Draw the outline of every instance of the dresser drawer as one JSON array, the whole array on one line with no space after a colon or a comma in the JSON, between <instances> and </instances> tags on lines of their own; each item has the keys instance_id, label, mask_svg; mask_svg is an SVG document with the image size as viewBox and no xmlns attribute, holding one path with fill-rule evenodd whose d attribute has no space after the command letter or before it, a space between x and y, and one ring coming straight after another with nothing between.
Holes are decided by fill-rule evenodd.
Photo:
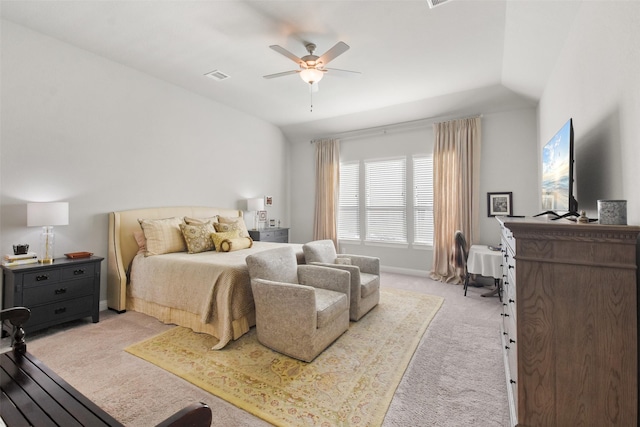
<instances>
[{"instance_id":1,"label":"dresser drawer","mask_svg":"<svg viewBox=\"0 0 640 427\"><path fill-rule=\"evenodd\" d=\"M89 295L84 297L68 300L52 303L31 308L31 316L25 326L28 329L43 323L56 324L66 321L66 319L76 319L85 312L87 317L92 315L93 296Z\"/></svg>"},{"instance_id":2,"label":"dresser drawer","mask_svg":"<svg viewBox=\"0 0 640 427\"><path fill-rule=\"evenodd\" d=\"M23 277L23 286L27 287L34 286L40 286L53 283L57 283L60 279L60 269L47 269L45 270L40 270L35 272L25 273Z\"/></svg>"},{"instance_id":3,"label":"dresser drawer","mask_svg":"<svg viewBox=\"0 0 640 427\"><path fill-rule=\"evenodd\" d=\"M65 267L61 271L61 280L81 279L88 277L92 279L94 275L96 266L95 262L90 264L83 264L76 266Z\"/></svg>"},{"instance_id":4,"label":"dresser drawer","mask_svg":"<svg viewBox=\"0 0 640 427\"><path fill-rule=\"evenodd\" d=\"M287 228L282 228L280 229L275 229L253 230L249 230L249 233L252 239L256 241L274 242L283 243L288 243L288 233L289 233Z\"/></svg>"},{"instance_id":5,"label":"dresser drawer","mask_svg":"<svg viewBox=\"0 0 640 427\"><path fill-rule=\"evenodd\" d=\"M86 277L81 280L75 280L48 284L43 286L25 288L23 294L23 304L28 307L32 307L38 305L75 298L93 294L93 277Z\"/></svg>"}]
</instances>

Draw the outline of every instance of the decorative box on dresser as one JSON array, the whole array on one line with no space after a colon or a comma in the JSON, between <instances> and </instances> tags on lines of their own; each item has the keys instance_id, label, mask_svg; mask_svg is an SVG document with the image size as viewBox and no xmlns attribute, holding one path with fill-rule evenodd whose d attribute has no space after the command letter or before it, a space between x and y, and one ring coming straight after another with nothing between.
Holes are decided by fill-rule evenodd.
<instances>
[{"instance_id":1,"label":"decorative box on dresser","mask_svg":"<svg viewBox=\"0 0 640 427\"><path fill-rule=\"evenodd\" d=\"M24 328L27 332L31 332L65 322L91 316L94 323L99 321L100 278L102 257L91 256L87 258L72 259L62 258L56 258L52 264L30 264L10 267L2 266L3 272L3 309L18 306L24 306L30 309L31 315Z\"/></svg>"},{"instance_id":2,"label":"decorative box on dresser","mask_svg":"<svg viewBox=\"0 0 640 427\"><path fill-rule=\"evenodd\" d=\"M264 228L266 229L252 230L248 230L250 236L253 240L258 241L275 242L284 243L288 243L289 239L288 234L288 228Z\"/></svg>"},{"instance_id":3,"label":"decorative box on dresser","mask_svg":"<svg viewBox=\"0 0 640 427\"><path fill-rule=\"evenodd\" d=\"M579 224L566 220L497 218L502 228L504 283L502 343L512 426L638 426L638 274L637 270L640 227Z\"/></svg>"}]
</instances>

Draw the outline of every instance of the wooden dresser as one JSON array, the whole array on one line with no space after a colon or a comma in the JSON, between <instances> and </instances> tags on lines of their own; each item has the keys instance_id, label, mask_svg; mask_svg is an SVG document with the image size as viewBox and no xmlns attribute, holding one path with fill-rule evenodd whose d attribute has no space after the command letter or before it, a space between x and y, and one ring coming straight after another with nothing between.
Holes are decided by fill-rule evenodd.
<instances>
[{"instance_id":1,"label":"wooden dresser","mask_svg":"<svg viewBox=\"0 0 640 427\"><path fill-rule=\"evenodd\" d=\"M497 218L502 227L504 282L502 342L512 426L638 426L638 275L637 270L640 227L579 224L564 220Z\"/></svg>"}]
</instances>

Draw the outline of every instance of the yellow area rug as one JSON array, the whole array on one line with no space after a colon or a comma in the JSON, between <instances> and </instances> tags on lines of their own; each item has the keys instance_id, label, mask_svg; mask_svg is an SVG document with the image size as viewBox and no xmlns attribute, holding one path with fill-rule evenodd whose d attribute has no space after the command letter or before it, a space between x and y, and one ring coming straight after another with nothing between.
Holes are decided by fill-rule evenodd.
<instances>
[{"instance_id":1,"label":"yellow area rug","mask_svg":"<svg viewBox=\"0 0 640 427\"><path fill-rule=\"evenodd\" d=\"M310 363L301 362L266 348L257 341L255 329L220 350L211 350L218 340L208 335L195 333L187 328L175 327L159 335L128 347L126 351L154 364L243 409L277 426L376 426L381 424L401 378L426 329L442 304L443 298L434 296L386 288L381 291L380 304L357 322L351 322L348 331Z\"/></svg>"}]
</instances>

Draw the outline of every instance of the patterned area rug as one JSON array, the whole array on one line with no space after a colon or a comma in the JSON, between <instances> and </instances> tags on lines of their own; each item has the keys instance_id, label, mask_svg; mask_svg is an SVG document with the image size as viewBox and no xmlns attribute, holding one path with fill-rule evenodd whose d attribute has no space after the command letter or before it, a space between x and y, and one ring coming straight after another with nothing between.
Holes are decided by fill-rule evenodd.
<instances>
[{"instance_id":1,"label":"patterned area rug","mask_svg":"<svg viewBox=\"0 0 640 427\"><path fill-rule=\"evenodd\" d=\"M386 288L382 290L380 304L357 322L351 322L349 330L312 362L305 363L277 353L258 343L254 328L247 334L218 351L210 350L218 341L209 335L195 333L186 328L176 327L157 336L128 347L126 351L158 366L239 407L277 426L376 426L382 423L394 393L412 356L429 324L442 304L444 298Z\"/></svg>"}]
</instances>

